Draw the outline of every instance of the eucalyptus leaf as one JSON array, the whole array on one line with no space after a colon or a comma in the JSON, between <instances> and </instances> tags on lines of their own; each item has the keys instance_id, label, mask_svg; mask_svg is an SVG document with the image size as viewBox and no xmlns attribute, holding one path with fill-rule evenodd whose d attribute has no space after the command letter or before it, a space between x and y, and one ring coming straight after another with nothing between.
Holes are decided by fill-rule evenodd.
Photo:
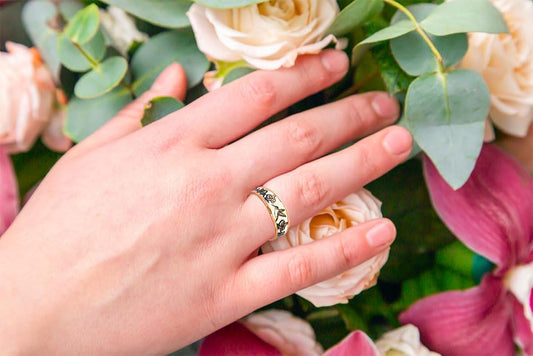
<instances>
[{"instance_id":1,"label":"eucalyptus leaf","mask_svg":"<svg viewBox=\"0 0 533 356\"><path fill-rule=\"evenodd\" d=\"M218 8L234 8L241 7L265 2L269 0L193 0L194 2L207 7Z\"/></svg>"},{"instance_id":2,"label":"eucalyptus leaf","mask_svg":"<svg viewBox=\"0 0 533 356\"><path fill-rule=\"evenodd\" d=\"M76 13L68 23L64 31L65 35L72 40L72 42L82 45L91 40L96 34L99 28L100 21L98 7L96 4L92 4Z\"/></svg>"},{"instance_id":3,"label":"eucalyptus leaf","mask_svg":"<svg viewBox=\"0 0 533 356\"><path fill-rule=\"evenodd\" d=\"M393 56L404 71L411 76L416 76L437 71L440 67L439 63L429 46L418 32L411 32L400 37L391 40L391 48ZM468 40L466 34L461 33L440 37L429 35L429 37L441 55L445 69L459 63L466 53L468 48Z\"/></svg>"},{"instance_id":4,"label":"eucalyptus leaf","mask_svg":"<svg viewBox=\"0 0 533 356\"><path fill-rule=\"evenodd\" d=\"M489 91L483 79L477 72L461 69L443 73L435 73L422 76L411 83L407 94L405 108L405 120L416 141L434 163L442 176L455 189L460 188L470 176L480 152L483 141L485 120L489 111L490 101Z\"/></svg>"},{"instance_id":5,"label":"eucalyptus leaf","mask_svg":"<svg viewBox=\"0 0 533 356\"><path fill-rule=\"evenodd\" d=\"M145 107L144 114L141 123L143 127L148 125L163 118L172 113L184 107L183 103L177 99L172 97L158 97L151 100Z\"/></svg>"},{"instance_id":6,"label":"eucalyptus leaf","mask_svg":"<svg viewBox=\"0 0 533 356\"><path fill-rule=\"evenodd\" d=\"M59 76L61 64L56 50L56 46L58 35L58 31L47 24L58 15L55 6L47 0L34 0L25 3L22 14L22 21L25 28L34 45L38 48L40 53L47 65L56 81L59 81Z\"/></svg>"},{"instance_id":7,"label":"eucalyptus leaf","mask_svg":"<svg viewBox=\"0 0 533 356\"><path fill-rule=\"evenodd\" d=\"M119 87L114 90L100 97L86 100L72 97L68 104L67 117L64 128L64 132L75 142L80 142L94 132L112 118L127 104L132 100L131 94L125 88Z\"/></svg>"},{"instance_id":8,"label":"eucalyptus leaf","mask_svg":"<svg viewBox=\"0 0 533 356\"><path fill-rule=\"evenodd\" d=\"M128 65L127 61L122 57L116 56L107 59L98 65L98 67L85 74L77 83L74 90L77 97L84 99L94 98L102 95L112 90L118 86L127 73Z\"/></svg>"},{"instance_id":9,"label":"eucalyptus leaf","mask_svg":"<svg viewBox=\"0 0 533 356\"><path fill-rule=\"evenodd\" d=\"M509 32L507 26L502 14L493 6L489 0L455 0L446 2L440 5L424 20L420 24L423 29L432 34L440 36L458 33L478 32L497 33Z\"/></svg>"},{"instance_id":10,"label":"eucalyptus leaf","mask_svg":"<svg viewBox=\"0 0 533 356\"><path fill-rule=\"evenodd\" d=\"M102 0L103 2L120 8L141 19L164 28L182 28L191 25L186 14L192 2L188 0Z\"/></svg>"},{"instance_id":11,"label":"eucalyptus leaf","mask_svg":"<svg viewBox=\"0 0 533 356\"><path fill-rule=\"evenodd\" d=\"M150 88L156 77L169 65L174 62L180 63L184 69L187 75L188 87L190 88L201 82L205 73L209 68L210 64L206 57L197 47L194 35L191 29L182 29L180 30L167 31L152 37L137 50L132 58L131 67L134 80L133 87L135 94L139 95Z\"/></svg>"},{"instance_id":12,"label":"eucalyptus leaf","mask_svg":"<svg viewBox=\"0 0 533 356\"><path fill-rule=\"evenodd\" d=\"M345 35L364 23L369 19L375 16L382 10L384 5L383 0L354 0L338 14L334 22L329 28L327 32L339 37Z\"/></svg>"},{"instance_id":13,"label":"eucalyptus leaf","mask_svg":"<svg viewBox=\"0 0 533 356\"><path fill-rule=\"evenodd\" d=\"M399 66L393 57L389 46L384 43L376 46L371 50L379 70L380 75L390 95L393 95L402 92L406 92L408 87L414 78L407 75Z\"/></svg>"},{"instance_id":14,"label":"eucalyptus leaf","mask_svg":"<svg viewBox=\"0 0 533 356\"><path fill-rule=\"evenodd\" d=\"M76 14L77 13L85 7L80 2L76 1L61 1L58 5L59 10L61 14L65 19L69 20L73 18Z\"/></svg>"},{"instance_id":15,"label":"eucalyptus leaf","mask_svg":"<svg viewBox=\"0 0 533 356\"><path fill-rule=\"evenodd\" d=\"M91 62L81 53L79 49L74 46L69 38L65 34L61 34L57 41L57 52L62 64L71 71L78 72L84 72L90 70L92 66ZM94 61L99 62L103 59L106 51L105 43L105 39L101 31L98 31L96 35L87 43L80 46Z\"/></svg>"},{"instance_id":16,"label":"eucalyptus leaf","mask_svg":"<svg viewBox=\"0 0 533 356\"><path fill-rule=\"evenodd\" d=\"M352 54L352 63L356 65L366 51L377 43L399 37L416 29L414 23L408 20L404 20L398 22L375 33L369 37L362 41L357 44L354 48Z\"/></svg>"}]
</instances>

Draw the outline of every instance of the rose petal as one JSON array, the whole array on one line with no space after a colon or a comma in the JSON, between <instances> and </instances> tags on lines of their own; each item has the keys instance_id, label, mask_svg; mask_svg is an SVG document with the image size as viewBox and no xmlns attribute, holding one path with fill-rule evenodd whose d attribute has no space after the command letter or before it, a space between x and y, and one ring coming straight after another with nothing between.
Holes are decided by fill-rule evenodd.
<instances>
[{"instance_id":1,"label":"rose petal","mask_svg":"<svg viewBox=\"0 0 533 356\"><path fill-rule=\"evenodd\" d=\"M529 257L533 235L533 180L527 171L495 146L487 143L483 148L474 171L466 184L460 189L455 191L443 180L435 167L427 157L425 161L425 176L434 207L444 222L459 239L472 249L500 266L510 266L522 263Z\"/></svg>"},{"instance_id":2,"label":"rose petal","mask_svg":"<svg viewBox=\"0 0 533 356\"><path fill-rule=\"evenodd\" d=\"M379 353L374 343L364 332L360 331L355 331L350 334L345 338L341 342L325 352L324 356L349 356L356 355L375 356L379 356Z\"/></svg>"},{"instance_id":3,"label":"rose petal","mask_svg":"<svg viewBox=\"0 0 533 356\"><path fill-rule=\"evenodd\" d=\"M0 235L3 234L15 218L18 210L18 191L16 179L10 159L1 146L0 147Z\"/></svg>"},{"instance_id":4,"label":"rose petal","mask_svg":"<svg viewBox=\"0 0 533 356\"><path fill-rule=\"evenodd\" d=\"M486 355L489 349L491 354L501 356L514 355L513 331L510 320L508 299L500 279L488 275L483 280L480 286L464 291L454 291L442 293L422 299L410 307L407 311L400 315L400 321L405 324L413 324L419 328L423 343L430 349L445 355Z\"/></svg>"},{"instance_id":5,"label":"rose petal","mask_svg":"<svg viewBox=\"0 0 533 356\"><path fill-rule=\"evenodd\" d=\"M248 355L281 355L280 351L262 340L238 321L225 327L206 337L202 343L198 351L198 356L210 356L215 355L219 356Z\"/></svg>"}]
</instances>

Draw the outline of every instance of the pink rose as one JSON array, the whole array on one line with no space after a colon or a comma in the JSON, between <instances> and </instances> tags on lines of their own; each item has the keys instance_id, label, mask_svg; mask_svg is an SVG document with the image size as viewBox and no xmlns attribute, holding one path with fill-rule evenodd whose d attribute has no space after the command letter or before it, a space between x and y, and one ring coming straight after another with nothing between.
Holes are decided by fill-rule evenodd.
<instances>
[{"instance_id":1,"label":"pink rose","mask_svg":"<svg viewBox=\"0 0 533 356\"><path fill-rule=\"evenodd\" d=\"M325 209L317 215L290 229L285 237L269 242L262 246L262 251L266 253L285 249L309 243L330 236L335 233L364 222L382 217L380 208L381 204L369 191L363 189ZM389 249L340 275L302 290L296 294L308 300L316 306L326 306L341 303L347 303L350 298L364 290L375 285L380 269L387 262Z\"/></svg>"},{"instance_id":2,"label":"pink rose","mask_svg":"<svg viewBox=\"0 0 533 356\"><path fill-rule=\"evenodd\" d=\"M63 114L58 113L56 95L56 89L51 74L44 65L38 52L34 49L29 49L22 45L9 42L6 45L8 53L0 52L0 145L9 153L26 151L31 148L38 136L42 133L45 143L54 150L65 151L70 147L70 142L61 132Z\"/></svg>"}]
</instances>

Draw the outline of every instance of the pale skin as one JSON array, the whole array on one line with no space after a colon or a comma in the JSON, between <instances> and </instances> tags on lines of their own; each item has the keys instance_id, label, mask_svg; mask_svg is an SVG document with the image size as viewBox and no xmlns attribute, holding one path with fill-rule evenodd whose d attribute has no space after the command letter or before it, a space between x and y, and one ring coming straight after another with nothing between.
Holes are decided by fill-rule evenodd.
<instances>
[{"instance_id":1,"label":"pale skin","mask_svg":"<svg viewBox=\"0 0 533 356\"><path fill-rule=\"evenodd\" d=\"M354 227L323 240L293 249L257 256L258 247L274 236L274 227L264 204L249 191L262 184L277 193L286 205L293 226L394 168L408 157L412 143L408 131L392 125L398 116L398 103L383 93L360 94L285 119L247 135L254 127L291 104L342 79L349 65L344 53L328 50L319 55L301 57L293 68L270 72L258 71L205 96L177 112L142 129L139 123L144 104L152 97L168 95L184 98L186 85L184 72L178 64L167 68L149 92L128 107L96 133L67 153L54 167L0 241L0 350L13 353L108 354L170 353L267 304L347 270L388 248L396 236L394 226L388 219L380 219ZM324 157L331 150L360 137L366 137L351 147Z\"/></svg>"}]
</instances>

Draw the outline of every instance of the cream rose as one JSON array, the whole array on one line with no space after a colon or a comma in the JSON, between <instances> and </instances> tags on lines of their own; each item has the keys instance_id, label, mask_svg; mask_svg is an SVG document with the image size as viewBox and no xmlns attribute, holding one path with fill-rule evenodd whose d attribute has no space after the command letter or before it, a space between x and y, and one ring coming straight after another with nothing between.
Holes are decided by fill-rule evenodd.
<instances>
[{"instance_id":1,"label":"cream rose","mask_svg":"<svg viewBox=\"0 0 533 356\"><path fill-rule=\"evenodd\" d=\"M261 339L279 350L284 355L322 355L323 349L316 340L314 331L307 322L294 316L289 312L281 310L270 309L265 311L253 313L241 321L244 325Z\"/></svg>"},{"instance_id":2,"label":"cream rose","mask_svg":"<svg viewBox=\"0 0 533 356\"><path fill-rule=\"evenodd\" d=\"M271 0L262 3L231 9L218 9L204 7L198 4L193 4L188 13L189 18L200 50L215 61L234 62L243 60L254 68L273 70L282 67L289 67L294 65L297 57L302 54L317 53L332 42L336 42L336 38L332 35L324 36L327 29L333 22L339 10L337 0Z\"/></svg>"},{"instance_id":3,"label":"cream rose","mask_svg":"<svg viewBox=\"0 0 533 356\"><path fill-rule=\"evenodd\" d=\"M264 253L281 250L304 244L330 236L335 233L364 222L381 217L381 202L374 197L369 191L363 189L325 209L317 215L290 229L285 237L265 243L261 248ZM388 249L380 254L344 273L328 280L299 291L297 294L311 302L316 306L326 306L341 303L347 303L350 298L364 290L373 286L376 282L380 269L387 262L389 250Z\"/></svg>"},{"instance_id":4,"label":"cream rose","mask_svg":"<svg viewBox=\"0 0 533 356\"><path fill-rule=\"evenodd\" d=\"M460 66L464 68L475 70L481 74L488 85L491 95L491 106L489 115L492 122L503 131L512 135L522 137L526 136L529 127L533 120L533 2L529 0L491 0L493 4L502 12L509 28L510 34L497 34L475 33L469 34L469 49Z\"/></svg>"},{"instance_id":5,"label":"cream rose","mask_svg":"<svg viewBox=\"0 0 533 356\"><path fill-rule=\"evenodd\" d=\"M380 355L387 356L439 356L440 354L431 351L421 343L419 330L413 325L409 324L386 333L375 343Z\"/></svg>"},{"instance_id":6,"label":"cream rose","mask_svg":"<svg viewBox=\"0 0 533 356\"><path fill-rule=\"evenodd\" d=\"M100 9L100 18L103 29L111 41L112 44L122 55L127 56L129 49L134 42L144 42L148 39L148 35L139 31L136 26L134 19L127 14L124 10L110 5L106 10Z\"/></svg>"},{"instance_id":7,"label":"cream rose","mask_svg":"<svg viewBox=\"0 0 533 356\"><path fill-rule=\"evenodd\" d=\"M9 53L0 52L0 144L9 154L28 150L32 146L39 134L43 133L44 140L50 148L60 151L64 151L70 147L70 143L61 132L63 116L56 108L56 89L51 75L44 65L37 51L18 44L8 42L6 46Z\"/></svg>"}]
</instances>

